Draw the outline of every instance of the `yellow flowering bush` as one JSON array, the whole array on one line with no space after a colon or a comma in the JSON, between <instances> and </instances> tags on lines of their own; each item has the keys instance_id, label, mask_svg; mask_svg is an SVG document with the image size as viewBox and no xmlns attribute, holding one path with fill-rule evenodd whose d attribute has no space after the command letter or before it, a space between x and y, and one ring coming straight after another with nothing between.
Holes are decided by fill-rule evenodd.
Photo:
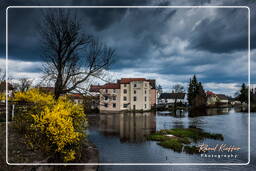
<instances>
[{"instance_id":1,"label":"yellow flowering bush","mask_svg":"<svg viewBox=\"0 0 256 171\"><path fill-rule=\"evenodd\" d=\"M39 91L39 89L33 88L35 89L31 89L25 92L16 92L14 95L15 102L16 101L31 102L36 104L34 105L41 105L39 106L46 105L50 105L54 104L54 99L52 95L44 93Z\"/></svg>"},{"instance_id":2,"label":"yellow flowering bush","mask_svg":"<svg viewBox=\"0 0 256 171\"><path fill-rule=\"evenodd\" d=\"M55 154L59 154L65 162L71 161L75 159L76 153L80 142L85 136L85 131L87 123L85 115L83 110L83 106L74 103L64 96L59 98L58 100L54 100L53 96L48 94L43 93L36 89L32 89L26 92L20 92L15 94L15 99L19 101L32 102L35 104L27 113L29 117L28 121L30 121L29 126L27 129L26 133L29 132L27 136L29 140L28 144L32 147L39 146L47 153L52 152Z\"/></svg>"},{"instance_id":3,"label":"yellow flowering bush","mask_svg":"<svg viewBox=\"0 0 256 171\"><path fill-rule=\"evenodd\" d=\"M0 93L0 102L3 101L5 101L6 97L7 96L3 93Z\"/></svg>"}]
</instances>

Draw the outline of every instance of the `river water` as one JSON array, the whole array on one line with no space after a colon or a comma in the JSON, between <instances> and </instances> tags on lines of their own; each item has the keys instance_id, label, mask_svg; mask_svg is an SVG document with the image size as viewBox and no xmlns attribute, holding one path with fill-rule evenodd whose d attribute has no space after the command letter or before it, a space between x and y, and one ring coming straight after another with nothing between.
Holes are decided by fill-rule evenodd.
<instances>
[{"instance_id":1,"label":"river water","mask_svg":"<svg viewBox=\"0 0 256 171\"><path fill-rule=\"evenodd\" d=\"M167 112L130 113L101 114L89 115L89 127L88 136L89 140L97 146L100 156L100 163L248 163L248 113L239 112L233 109L223 108L225 109L211 109L199 116L192 115L187 112L179 112L175 115ZM229 157L220 156L210 156L206 157L203 153L193 155L182 152L174 152L173 150L164 148L160 146L154 141L147 141L146 136L158 130L176 128L187 128L191 126L201 128L205 132L222 134L224 138L224 141L219 140L205 139L197 143L197 145L206 144L213 147L217 145L225 144L228 146L233 146L242 148L238 151L228 152L209 152L206 154L229 154ZM255 143L255 134L256 128L254 124L256 121L256 113L251 113L251 160L251 164L244 166L218 166L214 165L210 166L100 166L98 170L205 170L206 168L210 170L242 170L256 170L256 150L254 145Z\"/></svg>"}]
</instances>

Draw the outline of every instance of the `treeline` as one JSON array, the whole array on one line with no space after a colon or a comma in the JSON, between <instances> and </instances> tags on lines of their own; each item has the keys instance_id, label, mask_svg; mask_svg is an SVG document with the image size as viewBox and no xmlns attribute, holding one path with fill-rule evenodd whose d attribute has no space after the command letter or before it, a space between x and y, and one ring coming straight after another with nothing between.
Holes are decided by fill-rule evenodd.
<instances>
[{"instance_id":1,"label":"treeline","mask_svg":"<svg viewBox=\"0 0 256 171\"><path fill-rule=\"evenodd\" d=\"M247 86L244 82L241 87L239 92L237 94L235 98L235 99L241 101L239 102L248 104L249 95L248 97L248 95L250 94L250 99L252 105L256 105L256 88L252 88L250 89L250 93L249 92L249 89L248 84Z\"/></svg>"},{"instance_id":2,"label":"treeline","mask_svg":"<svg viewBox=\"0 0 256 171\"><path fill-rule=\"evenodd\" d=\"M207 98L206 95L205 91L201 82L198 82L198 81L195 75L194 75L192 79L190 79L189 84L187 96L189 106L191 106L193 108L199 108L206 107Z\"/></svg>"}]
</instances>

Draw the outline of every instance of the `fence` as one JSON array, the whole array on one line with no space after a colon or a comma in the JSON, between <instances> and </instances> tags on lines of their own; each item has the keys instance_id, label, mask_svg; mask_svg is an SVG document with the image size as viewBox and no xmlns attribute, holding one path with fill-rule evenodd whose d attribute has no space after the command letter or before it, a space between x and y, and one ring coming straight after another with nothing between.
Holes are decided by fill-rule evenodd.
<instances>
[{"instance_id":1,"label":"fence","mask_svg":"<svg viewBox=\"0 0 256 171\"><path fill-rule=\"evenodd\" d=\"M14 118L14 117L16 114L26 112L29 106L33 105L33 103L24 102L18 101L8 101L8 121L12 121ZM0 102L0 122L5 122L6 120L6 102Z\"/></svg>"}]
</instances>

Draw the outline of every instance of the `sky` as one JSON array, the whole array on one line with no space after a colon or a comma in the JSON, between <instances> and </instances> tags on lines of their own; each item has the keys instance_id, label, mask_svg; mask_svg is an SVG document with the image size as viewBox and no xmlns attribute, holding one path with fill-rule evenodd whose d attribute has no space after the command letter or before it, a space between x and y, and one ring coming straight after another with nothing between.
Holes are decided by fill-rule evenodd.
<instances>
[{"instance_id":1,"label":"sky","mask_svg":"<svg viewBox=\"0 0 256 171\"><path fill-rule=\"evenodd\" d=\"M84 33L88 35L92 35L96 37L108 46L116 50L115 61L108 72L113 81L122 77L144 77L150 79L156 79L157 84L160 84L166 92L171 91L173 85L182 84L187 89L189 79L195 74L202 83L205 89L219 93L223 93L229 95L234 95L239 89L242 83L248 81L248 8L224 9L219 9L215 8L207 9L199 8L195 9L173 8L153 8L149 9L141 8L132 9L124 8L103 9L95 8L90 9L85 8L75 10L82 24ZM8 72L11 77L15 79L22 78L29 78L37 81L41 78L42 58L42 50L38 33L38 26L40 22L42 14L42 9L23 8L25 9L12 8L8 10L8 31L9 45ZM0 68L4 68L5 64L5 8L9 6L40 5L95 5L93 6L102 5L153 5L166 6L177 5L181 6L188 5L237 5L249 6L251 10L251 82L256 83L256 73L255 69L256 63L256 42L256 24L255 1L224 1L199 0L189 1L182 0L176 1L167 0L151 1L137 0L119 1L115 0L87 1L75 0L77 1L56 1L52 2L49 0L19 0L19 1L0 2Z\"/></svg>"}]
</instances>

